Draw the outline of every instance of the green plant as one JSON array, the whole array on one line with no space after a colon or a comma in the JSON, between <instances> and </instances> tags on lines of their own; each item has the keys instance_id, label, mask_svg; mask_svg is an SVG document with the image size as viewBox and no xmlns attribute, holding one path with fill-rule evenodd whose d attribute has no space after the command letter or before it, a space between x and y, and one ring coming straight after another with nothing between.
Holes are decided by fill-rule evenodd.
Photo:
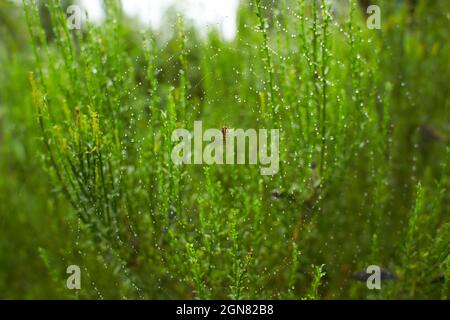
<instances>
[{"instance_id":1,"label":"green plant","mask_svg":"<svg viewBox=\"0 0 450 320\"><path fill-rule=\"evenodd\" d=\"M254 299L413 298L449 298L449 234L448 61L447 8L445 1L419 1L412 15L408 5L386 0L377 1L383 11L382 30L368 30L357 0L334 10L327 1L283 1L276 5L263 0L242 1L238 11L238 29L235 40L225 41L215 29L204 37L186 20L168 15L165 34L144 30L123 13L120 1L110 1L105 8L105 20L99 24L87 21L81 30L68 30L64 9L57 0L39 2L23 0L23 8L16 5L1 7L18 17L19 28L1 28L0 57L0 199L0 298L45 298ZM190 130L194 120L202 120L206 128L280 128L280 171L274 176L262 176L255 165L175 165L171 160L173 129L182 128ZM381 292L369 292L364 283L352 280L352 273L373 264L390 269L396 280L383 282ZM83 273L82 289L74 294L64 288L67 264L79 264ZM15 34L28 27L28 36Z\"/></svg>"}]
</instances>

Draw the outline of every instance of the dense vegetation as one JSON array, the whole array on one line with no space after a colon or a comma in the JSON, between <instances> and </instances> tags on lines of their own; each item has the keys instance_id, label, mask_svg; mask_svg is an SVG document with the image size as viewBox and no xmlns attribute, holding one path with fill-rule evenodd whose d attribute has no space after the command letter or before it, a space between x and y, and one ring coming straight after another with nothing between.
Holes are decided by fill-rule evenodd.
<instances>
[{"instance_id":1,"label":"dense vegetation","mask_svg":"<svg viewBox=\"0 0 450 320\"><path fill-rule=\"evenodd\" d=\"M393 298L408 299L449 297L450 263L449 157L448 132L450 125L449 99L450 49L448 34L450 7L447 1L372 1L381 7L381 30L366 28L365 8L355 1L334 9L327 1L242 1L238 14L238 31L235 40L225 42L214 29L204 38L188 22L171 13L163 33L143 29L123 13L118 1L105 1L106 18L102 24L86 23L81 30L68 30L65 12L57 0L49 0L37 7L34 1L24 1L24 6L1 0L0 44L0 298L187 298L280 299ZM192 129L194 120L201 120L208 128L280 128L280 171L275 176L261 176L257 165L174 165L170 159L172 147L171 134L176 127ZM382 282L382 290L368 290L365 281L354 280L352 274L377 264L395 274L395 280ZM74 263L82 267L82 289L73 291L66 288L66 267Z\"/></svg>"}]
</instances>

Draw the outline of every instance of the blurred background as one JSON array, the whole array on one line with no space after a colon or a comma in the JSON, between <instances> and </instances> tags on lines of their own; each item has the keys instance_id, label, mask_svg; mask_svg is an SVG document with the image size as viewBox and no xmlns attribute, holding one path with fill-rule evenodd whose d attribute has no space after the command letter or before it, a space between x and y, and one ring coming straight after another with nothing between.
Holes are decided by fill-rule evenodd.
<instances>
[{"instance_id":1,"label":"blurred background","mask_svg":"<svg viewBox=\"0 0 450 320\"><path fill-rule=\"evenodd\" d=\"M416 186L419 180L426 186L425 212L436 212L436 220L424 222L423 237L424 248L435 239L442 241L421 253L418 264L411 267L426 284L416 291L393 289L391 297L410 298L440 298L446 272L441 261L427 262L437 249L447 257L450 237L448 231L449 208L448 181L448 134L450 126L449 82L450 68L449 49L450 3L446 1L397 0L393 1L372 1L382 6L382 31L372 40L378 44L374 48L367 41L362 50L367 56L376 55L370 63L382 69L378 75L368 77L367 92L372 88L371 83L392 86L392 118L395 125L393 163L388 193L391 197L383 209L386 221L380 241L384 264L400 276L409 263L397 256L399 239L406 231L409 213L416 203ZM96 281L82 298L122 298L128 294L125 284L117 285L115 276L106 274L94 248L89 244L79 253L79 221L75 218L73 209L49 177L29 82L29 73L37 68L21 1L0 0L0 299L79 298L58 285L65 276L65 266L73 262L73 257L82 257L89 272L87 279ZM256 123L251 109L263 102L258 90L265 75L262 59L255 59L260 53L262 39L252 1L242 0L127 0L123 2L125 50L132 57L142 56L143 34L151 34L156 41L158 80L164 93L178 84L179 62L172 58L178 54L177 23L179 15L185 17L189 66L190 100L197 114L201 114L215 127L234 124L242 127ZM363 177L367 173L364 157L340 181L354 179L350 184L333 184L331 193L325 196L324 210L329 213L308 236L301 265L306 268L324 261L338 266L327 276L322 294L323 298L367 298L364 288L351 280L351 273L364 267L370 252L372 237L361 231L350 231L353 225L368 222L364 215L375 202L370 196L375 192ZM294 79L297 71L294 59L297 39L284 29L283 14L297 23L297 1L279 1L263 0L263 6L269 25L269 31L288 35L281 40L271 35L276 77L282 78L287 64L292 67L287 73ZM146 297L169 298L191 298L179 281L163 278L170 284L163 291L158 281L152 282ZM61 5L64 11L70 4L78 4L86 9L93 24L101 25L105 18L104 3L99 0L63 1ZM49 12L44 1L38 1L39 15L49 43L56 45ZM349 61L341 38L335 40L333 48L341 62L334 64L334 75ZM134 83L145 82L146 70L142 59L131 62L136 71ZM285 297L277 291L283 281L275 277L268 282L268 298ZM347 15L348 1L331 1L334 16ZM364 26L365 11L370 1L357 1L360 25ZM343 82L339 94L345 95L352 85ZM292 210L291 205L275 204L281 212ZM302 205L309 208L309 201L313 196L307 194ZM311 275L299 275L297 281L310 280ZM374 102L378 94L382 96L386 91L374 91ZM142 103L147 102L144 90L140 97ZM346 29L347 18L343 18L341 26ZM412 281L408 288L422 285ZM291 178L295 176L297 168L293 168ZM342 79L350 75L342 71ZM299 28L291 23L292 31ZM285 247L280 243L279 252ZM286 43L291 39L290 48Z\"/></svg>"}]
</instances>

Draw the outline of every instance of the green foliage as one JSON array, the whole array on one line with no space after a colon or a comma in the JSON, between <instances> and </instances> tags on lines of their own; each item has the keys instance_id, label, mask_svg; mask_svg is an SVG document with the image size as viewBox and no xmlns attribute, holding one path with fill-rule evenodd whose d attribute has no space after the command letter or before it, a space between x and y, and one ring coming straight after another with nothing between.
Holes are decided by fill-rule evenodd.
<instances>
[{"instance_id":1,"label":"green foliage","mask_svg":"<svg viewBox=\"0 0 450 320\"><path fill-rule=\"evenodd\" d=\"M312 300L320 298L319 297L318 290L321 283L322 278L326 275L326 273L322 271L324 266L325 265L322 265L318 266L313 266L313 277L312 281L311 286L307 295L306 299Z\"/></svg>"}]
</instances>

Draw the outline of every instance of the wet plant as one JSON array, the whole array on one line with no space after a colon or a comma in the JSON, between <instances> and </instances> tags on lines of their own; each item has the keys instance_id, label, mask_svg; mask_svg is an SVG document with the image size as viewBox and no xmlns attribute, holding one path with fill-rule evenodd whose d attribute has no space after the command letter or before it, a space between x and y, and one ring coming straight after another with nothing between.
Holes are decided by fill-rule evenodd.
<instances>
[{"instance_id":1,"label":"wet plant","mask_svg":"<svg viewBox=\"0 0 450 320\"><path fill-rule=\"evenodd\" d=\"M0 297L63 298L233 299L436 298L449 299L449 138L448 58L449 50L445 1L419 1L412 12L410 1L376 1L383 11L382 28L374 31L366 27L366 12L358 0L345 1L339 6L329 1L242 1L238 11L236 38L225 41L215 28L203 35L182 16L168 17L165 34L141 27L123 12L120 1L107 1L104 21L98 23L85 19L80 30L69 30L64 3L55 0L41 1L24 0L22 6L12 4L4 9L19 17L16 28L0 28L0 67L0 203L1 233L7 241L0 241ZM176 165L171 159L174 129L184 128L191 132L195 120L201 120L208 128L221 128L225 139L228 128L280 129L280 170L275 176L261 176L257 165ZM368 289L365 282L354 280L353 274L375 264L391 276L380 291ZM68 264L80 265L85 280L80 291L74 293L64 287ZM23 38L7 30L21 30Z\"/></svg>"}]
</instances>

